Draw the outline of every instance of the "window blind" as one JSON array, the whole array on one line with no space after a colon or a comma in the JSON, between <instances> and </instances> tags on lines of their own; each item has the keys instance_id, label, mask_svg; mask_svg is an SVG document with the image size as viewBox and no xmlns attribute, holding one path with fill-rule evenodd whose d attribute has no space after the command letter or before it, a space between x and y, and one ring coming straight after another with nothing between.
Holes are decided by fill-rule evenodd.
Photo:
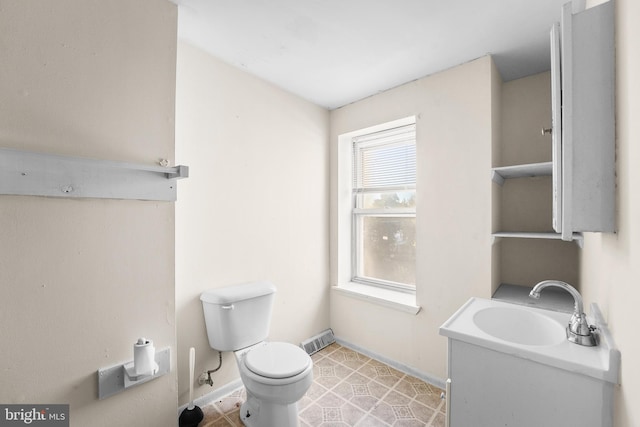
<instances>
[{"instance_id":1,"label":"window blind","mask_svg":"<svg viewBox=\"0 0 640 427\"><path fill-rule=\"evenodd\" d=\"M415 124L400 127L353 138L353 156L354 164L353 187L355 192L366 192L415 188L416 176L416 161Z\"/></svg>"}]
</instances>

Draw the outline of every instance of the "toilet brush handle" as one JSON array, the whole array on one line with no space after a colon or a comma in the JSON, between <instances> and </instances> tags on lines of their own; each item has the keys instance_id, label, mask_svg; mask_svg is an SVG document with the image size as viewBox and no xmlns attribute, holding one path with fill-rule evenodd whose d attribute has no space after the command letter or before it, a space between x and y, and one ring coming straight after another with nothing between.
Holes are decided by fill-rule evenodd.
<instances>
[{"instance_id":1,"label":"toilet brush handle","mask_svg":"<svg viewBox=\"0 0 640 427\"><path fill-rule=\"evenodd\" d=\"M194 381L195 359L195 348L191 347L189 354L189 368L190 372L189 381L189 398L190 402L189 405L189 409L192 409L194 407L193 400L193 385Z\"/></svg>"}]
</instances>

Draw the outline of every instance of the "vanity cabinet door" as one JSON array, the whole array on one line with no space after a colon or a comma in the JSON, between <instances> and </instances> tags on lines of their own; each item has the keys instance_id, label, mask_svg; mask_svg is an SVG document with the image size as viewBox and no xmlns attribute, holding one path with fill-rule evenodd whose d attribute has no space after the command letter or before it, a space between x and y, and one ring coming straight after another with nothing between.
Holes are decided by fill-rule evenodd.
<instances>
[{"instance_id":1,"label":"vanity cabinet door","mask_svg":"<svg viewBox=\"0 0 640 427\"><path fill-rule=\"evenodd\" d=\"M449 375L452 382L446 399L450 400L448 409L449 427L573 427L612 427L613 384L588 377L576 372L567 371L457 340L449 339Z\"/></svg>"}]
</instances>

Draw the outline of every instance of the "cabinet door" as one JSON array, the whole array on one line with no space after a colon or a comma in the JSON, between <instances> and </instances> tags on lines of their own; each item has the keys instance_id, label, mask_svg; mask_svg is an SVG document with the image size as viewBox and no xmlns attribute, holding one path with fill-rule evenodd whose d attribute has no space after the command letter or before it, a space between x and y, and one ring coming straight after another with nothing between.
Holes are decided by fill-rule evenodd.
<instances>
[{"instance_id":1,"label":"cabinet door","mask_svg":"<svg viewBox=\"0 0 640 427\"><path fill-rule=\"evenodd\" d=\"M450 427L574 427L612 427L613 384L585 376L579 373L561 369L453 339L449 339L449 369L451 384L447 398L450 402L449 413Z\"/></svg>"},{"instance_id":2,"label":"cabinet door","mask_svg":"<svg viewBox=\"0 0 640 427\"><path fill-rule=\"evenodd\" d=\"M561 118L562 110L561 102L562 98L561 93L560 29L559 23L555 23L552 27L550 32L551 56L551 91L552 113L552 183L553 187L552 216L552 222L553 228L557 233L561 233L562 215L562 178L561 174L562 152L562 122Z\"/></svg>"},{"instance_id":3,"label":"cabinet door","mask_svg":"<svg viewBox=\"0 0 640 427\"><path fill-rule=\"evenodd\" d=\"M614 18L613 2L610 1L574 14L570 2L562 8L560 27L554 25L551 34L552 61L553 179L553 225L556 232L561 233L562 240L572 240L574 232L615 232L615 164L614 77L615 73Z\"/></svg>"}]
</instances>

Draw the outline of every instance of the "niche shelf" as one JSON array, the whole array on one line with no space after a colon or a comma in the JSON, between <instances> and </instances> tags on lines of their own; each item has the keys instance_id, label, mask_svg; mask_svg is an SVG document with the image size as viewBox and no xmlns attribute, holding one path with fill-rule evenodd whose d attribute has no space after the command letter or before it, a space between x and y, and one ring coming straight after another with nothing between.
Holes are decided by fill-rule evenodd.
<instances>
[{"instance_id":1,"label":"niche shelf","mask_svg":"<svg viewBox=\"0 0 640 427\"><path fill-rule=\"evenodd\" d=\"M492 234L492 239L494 243L496 238L514 238L537 239L564 240L561 233L549 232L497 232ZM581 249L584 243L584 239L582 233L573 233L571 241L575 242Z\"/></svg>"},{"instance_id":2,"label":"niche shelf","mask_svg":"<svg viewBox=\"0 0 640 427\"><path fill-rule=\"evenodd\" d=\"M543 162L541 163L537 163L500 167L496 167L492 169L492 180L498 184L503 185L506 179L543 176L552 176L552 162Z\"/></svg>"},{"instance_id":3,"label":"niche shelf","mask_svg":"<svg viewBox=\"0 0 640 427\"><path fill-rule=\"evenodd\" d=\"M502 186L507 179L526 178L549 176L553 176L553 162L542 162L538 163L525 164L492 168L492 181ZM503 231L492 233L492 243L498 238L544 239L555 240L569 240L574 241L581 249L583 246L583 234L576 232L572 234L570 239L563 239L562 233L551 232L529 232L515 231L513 232Z\"/></svg>"},{"instance_id":4,"label":"niche shelf","mask_svg":"<svg viewBox=\"0 0 640 427\"><path fill-rule=\"evenodd\" d=\"M0 195L24 195L73 198L95 198L175 201L177 197L177 179L188 178L188 166L167 167L158 165L149 165L82 158L0 148Z\"/></svg>"}]
</instances>

